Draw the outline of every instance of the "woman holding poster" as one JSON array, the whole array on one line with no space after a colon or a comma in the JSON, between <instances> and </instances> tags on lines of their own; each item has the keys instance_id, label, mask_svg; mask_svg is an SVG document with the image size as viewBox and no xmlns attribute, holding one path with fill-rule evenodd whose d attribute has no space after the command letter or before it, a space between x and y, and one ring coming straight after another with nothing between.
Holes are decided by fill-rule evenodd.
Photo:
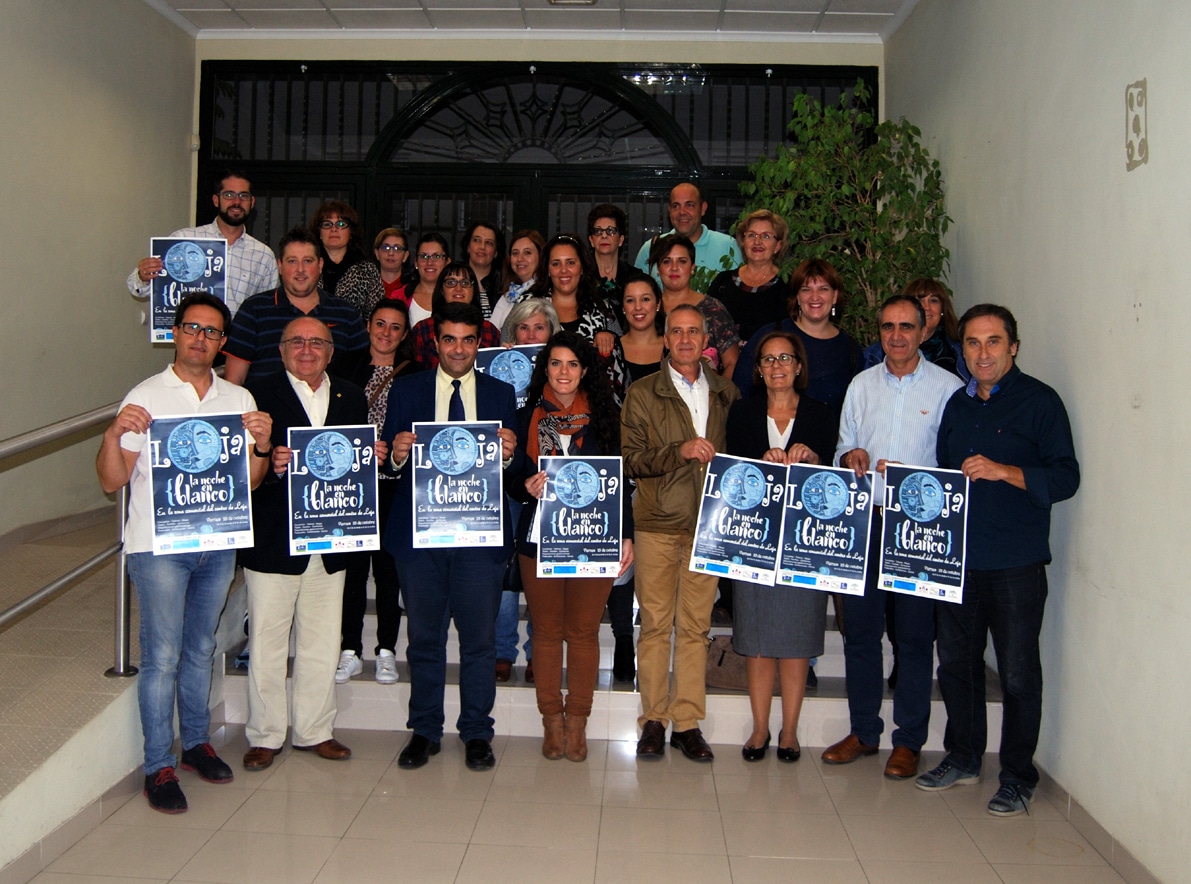
<instances>
[{"instance_id":1,"label":"woman holding poster","mask_svg":"<svg viewBox=\"0 0 1191 884\"><path fill-rule=\"evenodd\" d=\"M747 657L747 670L754 729L741 751L746 762L763 760L772 737L768 727L775 674L779 678L782 701L782 720L777 752L779 760L792 763L801 757L797 729L806 683L809 659L823 652L827 593L782 586L766 586L735 580L733 645L736 652ZM777 331L764 335L755 351L754 384L760 392L733 405L727 425L727 454L778 463L830 464L838 430L838 419L830 407L800 394L806 389L809 377L805 348L796 334Z\"/></svg>"},{"instance_id":2,"label":"woman holding poster","mask_svg":"<svg viewBox=\"0 0 1191 884\"><path fill-rule=\"evenodd\" d=\"M546 491L547 473L540 470L524 482L524 506L517 531L521 575L532 625L537 704L543 718L544 735L542 751L545 758L582 761L587 758L586 729L599 669L598 630L614 578L537 577L536 548L530 534L538 501ZM620 455L620 410L615 404L608 378L591 343L573 332L562 331L552 337L537 358L527 405L522 409L517 438L525 453L536 463L540 457L613 456ZM620 573L632 564L631 506L622 507L623 537ZM562 685L564 640L566 644L568 692L564 702Z\"/></svg>"}]
</instances>

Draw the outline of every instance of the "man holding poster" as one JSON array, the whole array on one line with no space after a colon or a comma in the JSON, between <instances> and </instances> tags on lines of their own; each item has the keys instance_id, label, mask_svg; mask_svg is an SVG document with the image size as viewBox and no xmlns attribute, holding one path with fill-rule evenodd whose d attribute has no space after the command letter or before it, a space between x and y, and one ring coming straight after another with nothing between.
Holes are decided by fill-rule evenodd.
<instances>
[{"instance_id":1,"label":"man holding poster","mask_svg":"<svg viewBox=\"0 0 1191 884\"><path fill-rule=\"evenodd\" d=\"M711 762L714 756L698 725L706 715L705 686L706 651L718 578L715 574L688 570L707 465L726 448L726 425L729 408L740 397L736 387L700 359L708 341L705 318L697 307L681 304L666 315L665 342L670 354L660 371L633 384L627 392L621 419L621 443L626 475L638 480L634 506L636 557L636 588L640 606L641 632L638 644L638 680L642 700L641 733L636 752L641 759L664 756L667 725L673 725L670 743L692 761ZM674 689L670 678L672 641L674 666Z\"/></svg>"},{"instance_id":2,"label":"man holding poster","mask_svg":"<svg viewBox=\"0 0 1191 884\"><path fill-rule=\"evenodd\" d=\"M1042 706L1042 674L1039 639L1047 591L1046 565L1051 559L1049 537L1051 505L1074 496L1080 479L1069 420L1062 401L1053 389L1020 371L1014 364L1019 345L1016 320L1007 308L984 303L970 308L960 321L960 340L972 380L947 403L937 439L938 465L963 471L970 481L967 555L962 605L941 605L938 620L939 683L948 715L944 744L948 754L939 766L918 778L916 786L929 792L979 782L983 752L987 742L984 658L987 636L991 633L1003 695L1000 787L987 806L990 814L1003 817L1026 813L1040 775L1032 762L1039 735Z\"/></svg>"},{"instance_id":3,"label":"man holding poster","mask_svg":"<svg viewBox=\"0 0 1191 884\"><path fill-rule=\"evenodd\" d=\"M272 469L253 497L254 548L240 553L248 590L249 633L248 712L245 734L250 747L243 757L244 769L258 771L269 767L285 742L289 720L286 685L291 629L296 637L292 676L292 745L298 751L310 751L327 760L349 759L352 751L332 736L336 713L335 674L339 658L343 584L351 553L290 555L288 471L294 456L287 439L290 427L328 427L367 424L367 401L361 388L325 372L334 352L331 331L320 319L304 317L291 321L279 335L283 369L247 383L259 404L273 416L270 457ZM376 457L385 458L388 449L376 442Z\"/></svg>"},{"instance_id":4,"label":"man holding poster","mask_svg":"<svg viewBox=\"0 0 1191 884\"><path fill-rule=\"evenodd\" d=\"M141 667L137 693L144 740L145 795L151 807L164 813L179 813L188 809L175 772L173 716L176 698L182 741L181 765L209 782L230 783L233 773L210 746L208 705L217 624L234 573L236 556L234 548L154 556L152 542L154 504L147 433L154 417L240 412L254 447L270 437L271 417L258 409L250 393L217 377L211 369L232 319L225 303L207 293L186 297L178 307L174 323L175 360L165 371L139 384L125 398L116 418L105 431L95 467L102 487L108 494L130 484L128 515L124 541L128 571L136 590L140 615ZM255 487L266 476L268 457L250 457L250 483Z\"/></svg>"},{"instance_id":5,"label":"man holding poster","mask_svg":"<svg viewBox=\"0 0 1191 884\"><path fill-rule=\"evenodd\" d=\"M880 340L885 354L883 362L858 374L852 381L845 397L836 452L837 465L854 470L859 477L874 469L873 501L884 501L884 473L887 462L935 467L935 439L945 403L962 382L956 375L929 362L919 349L926 336L925 310L913 296L896 295L884 300L879 315ZM850 734L824 751L821 758L828 764L845 764L878 752L883 725L880 714L884 683L882 646L888 593L877 588L883 520L880 504L873 511L864 595L843 597L846 680L850 718ZM894 689L892 751L884 770L886 778L903 779L917 775L921 748L928 736L933 659L935 601L897 593L891 595L896 620L898 678Z\"/></svg>"},{"instance_id":6,"label":"man holding poster","mask_svg":"<svg viewBox=\"0 0 1191 884\"><path fill-rule=\"evenodd\" d=\"M437 309L432 319L439 362L438 368L394 380L390 390L382 439L391 440L392 466L398 476L397 492L382 544L395 558L407 617L408 659L411 680L408 725L413 734L397 758L400 768L418 768L440 751L445 714L447 616L454 620L460 643L458 734L465 744L465 764L472 770L487 770L496 764L491 746L494 730L491 714L496 694L495 622L502 590L504 569L512 553L513 530L507 508L502 508L503 544L483 547L414 548L413 463L409 463L415 444L428 444L430 439L418 439L412 429L415 422L497 422L504 487L524 478L526 458L516 447L515 391L511 385L474 371L483 319L479 306L455 301Z\"/></svg>"}]
</instances>

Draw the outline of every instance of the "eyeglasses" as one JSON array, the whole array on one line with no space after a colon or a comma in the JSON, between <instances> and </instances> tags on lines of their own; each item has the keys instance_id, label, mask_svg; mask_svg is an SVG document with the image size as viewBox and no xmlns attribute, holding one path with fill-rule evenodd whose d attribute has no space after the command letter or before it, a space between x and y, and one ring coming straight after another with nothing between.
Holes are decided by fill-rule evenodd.
<instances>
[{"instance_id":1,"label":"eyeglasses","mask_svg":"<svg viewBox=\"0 0 1191 884\"><path fill-rule=\"evenodd\" d=\"M378 248L379 250L387 253L390 252L404 252L408 251L407 247L403 245L387 244L381 244Z\"/></svg>"},{"instance_id":2,"label":"eyeglasses","mask_svg":"<svg viewBox=\"0 0 1191 884\"><path fill-rule=\"evenodd\" d=\"M473 288L473 281L469 278L449 278L443 280L443 288L453 288L457 287L466 288Z\"/></svg>"},{"instance_id":3,"label":"eyeglasses","mask_svg":"<svg viewBox=\"0 0 1191 884\"><path fill-rule=\"evenodd\" d=\"M318 338L293 337L282 341L279 343L292 349L299 349L308 348L316 352L320 352L332 346L333 342L329 340Z\"/></svg>"},{"instance_id":4,"label":"eyeglasses","mask_svg":"<svg viewBox=\"0 0 1191 884\"><path fill-rule=\"evenodd\" d=\"M762 356L759 361L762 366L769 368L778 363L785 367L796 360L794 354L783 353L782 354Z\"/></svg>"},{"instance_id":5,"label":"eyeglasses","mask_svg":"<svg viewBox=\"0 0 1191 884\"><path fill-rule=\"evenodd\" d=\"M422 252L417 255L418 260L429 262L430 261L438 261L447 260L447 255L440 253L428 253Z\"/></svg>"},{"instance_id":6,"label":"eyeglasses","mask_svg":"<svg viewBox=\"0 0 1191 884\"><path fill-rule=\"evenodd\" d=\"M220 191L219 196L226 200L233 200L237 199L246 202L252 199L252 194L248 191L239 192L230 190Z\"/></svg>"},{"instance_id":7,"label":"eyeglasses","mask_svg":"<svg viewBox=\"0 0 1191 884\"><path fill-rule=\"evenodd\" d=\"M204 327L197 323L190 322L180 324L179 328L186 334L190 336L198 336L201 332L205 338L209 340L220 340L226 336L225 332L219 329L212 327Z\"/></svg>"},{"instance_id":8,"label":"eyeglasses","mask_svg":"<svg viewBox=\"0 0 1191 884\"><path fill-rule=\"evenodd\" d=\"M327 220L322 221L319 225L320 229L345 228L351 226L350 222L346 220L340 219L335 221Z\"/></svg>"},{"instance_id":9,"label":"eyeglasses","mask_svg":"<svg viewBox=\"0 0 1191 884\"><path fill-rule=\"evenodd\" d=\"M763 242L767 243L776 239L774 235L768 232L757 232L749 231L744 234L744 239L751 241L755 241L759 240Z\"/></svg>"},{"instance_id":10,"label":"eyeglasses","mask_svg":"<svg viewBox=\"0 0 1191 884\"><path fill-rule=\"evenodd\" d=\"M598 227L592 227L590 230L590 235L598 237L603 236L614 237L618 235L619 231L614 225L602 228Z\"/></svg>"}]
</instances>

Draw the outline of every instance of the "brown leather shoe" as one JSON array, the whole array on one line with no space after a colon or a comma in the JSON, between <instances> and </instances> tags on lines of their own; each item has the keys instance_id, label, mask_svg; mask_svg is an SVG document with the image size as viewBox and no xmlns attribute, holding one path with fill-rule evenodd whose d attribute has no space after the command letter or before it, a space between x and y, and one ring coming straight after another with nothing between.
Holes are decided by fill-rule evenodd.
<instances>
[{"instance_id":1,"label":"brown leather shoe","mask_svg":"<svg viewBox=\"0 0 1191 884\"><path fill-rule=\"evenodd\" d=\"M703 737L699 728L694 728L683 731L672 731L670 742L672 747L679 748L685 757L693 761L704 762L709 762L714 759L714 755L710 747Z\"/></svg>"},{"instance_id":2,"label":"brown leather shoe","mask_svg":"<svg viewBox=\"0 0 1191 884\"><path fill-rule=\"evenodd\" d=\"M878 745L868 745L861 743L855 735L851 734L825 750L821 757L824 762L830 764L848 764L863 756L875 755L879 750Z\"/></svg>"},{"instance_id":3,"label":"brown leather shoe","mask_svg":"<svg viewBox=\"0 0 1191 884\"><path fill-rule=\"evenodd\" d=\"M564 716L562 712L551 714L543 715L542 719L543 725L543 734L542 753L544 757L550 760L557 760L562 758L564 754Z\"/></svg>"},{"instance_id":4,"label":"brown leather shoe","mask_svg":"<svg viewBox=\"0 0 1191 884\"><path fill-rule=\"evenodd\" d=\"M637 747L636 753L639 758L653 759L663 757L665 749L665 735L666 727L664 723L653 720L645 721Z\"/></svg>"},{"instance_id":5,"label":"brown leather shoe","mask_svg":"<svg viewBox=\"0 0 1191 884\"><path fill-rule=\"evenodd\" d=\"M329 760L341 760L350 759L352 752L348 747L333 738L314 745L306 746L293 745L296 751L310 751L316 753L319 757Z\"/></svg>"},{"instance_id":6,"label":"brown leather shoe","mask_svg":"<svg viewBox=\"0 0 1191 884\"><path fill-rule=\"evenodd\" d=\"M272 765L274 758L282 750L263 747L250 747L243 757L243 766L246 770L253 771L263 770Z\"/></svg>"},{"instance_id":7,"label":"brown leather shoe","mask_svg":"<svg viewBox=\"0 0 1191 884\"><path fill-rule=\"evenodd\" d=\"M512 670L512 661L504 659L497 659L495 669L495 679L497 683L506 683L510 681Z\"/></svg>"},{"instance_id":8,"label":"brown leather shoe","mask_svg":"<svg viewBox=\"0 0 1191 884\"><path fill-rule=\"evenodd\" d=\"M564 739L565 757L572 762L582 762L586 760L588 755L588 748L586 738L587 717L568 713L565 718Z\"/></svg>"},{"instance_id":9,"label":"brown leather shoe","mask_svg":"<svg viewBox=\"0 0 1191 884\"><path fill-rule=\"evenodd\" d=\"M893 779L909 779L917 776L919 765L920 753L901 746L894 747L885 767L884 776Z\"/></svg>"}]
</instances>

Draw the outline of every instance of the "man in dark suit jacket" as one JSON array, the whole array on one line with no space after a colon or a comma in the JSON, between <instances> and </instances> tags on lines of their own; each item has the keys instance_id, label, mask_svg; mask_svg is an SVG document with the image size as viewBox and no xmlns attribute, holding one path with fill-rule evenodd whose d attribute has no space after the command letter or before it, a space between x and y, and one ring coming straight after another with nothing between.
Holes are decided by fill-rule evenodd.
<instances>
[{"instance_id":1,"label":"man in dark suit jacket","mask_svg":"<svg viewBox=\"0 0 1191 884\"><path fill-rule=\"evenodd\" d=\"M242 760L247 770L267 769L284 743L287 727L286 675L291 628L297 620L297 640L293 670L293 746L331 760L350 758L351 751L332 737L336 712L334 676L338 660L344 574L348 555L290 555L288 541L288 499L286 473L293 453L287 446L287 429L294 427L367 424L366 396L359 387L325 373L334 351L330 330L318 319L303 316L286 325L280 344L285 369L246 384L261 408L273 417L271 451L256 454L271 457L272 469L252 498L255 547L240 552L248 589L250 665L246 735L250 747ZM377 441L377 458L384 459L388 448Z\"/></svg>"},{"instance_id":2,"label":"man in dark suit jacket","mask_svg":"<svg viewBox=\"0 0 1191 884\"><path fill-rule=\"evenodd\" d=\"M483 316L473 304L451 303L434 313L435 340L440 362L437 369L394 380L390 391L382 437L392 445L391 465L398 475L397 493L383 542L396 561L406 614L411 685L408 727L414 733L397 760L402 768L418 768L439 751L443 731L448 617L453 617L460 640L460 712L456 727L466 746L466 766L479 771L494 766L490 742L494 733L491 712L495 699L495 620L499 605L505 563L512 553L513 532L508 511L504 511L504 543L503 547L419 549L413 548L412 467L407 463L415 438L412 428L414 421L443 422L450 420L499 421L505 487L525 478L525 456L515 448L515 391L511 385L474 371Z\"/></svg>"}]
</instances>

